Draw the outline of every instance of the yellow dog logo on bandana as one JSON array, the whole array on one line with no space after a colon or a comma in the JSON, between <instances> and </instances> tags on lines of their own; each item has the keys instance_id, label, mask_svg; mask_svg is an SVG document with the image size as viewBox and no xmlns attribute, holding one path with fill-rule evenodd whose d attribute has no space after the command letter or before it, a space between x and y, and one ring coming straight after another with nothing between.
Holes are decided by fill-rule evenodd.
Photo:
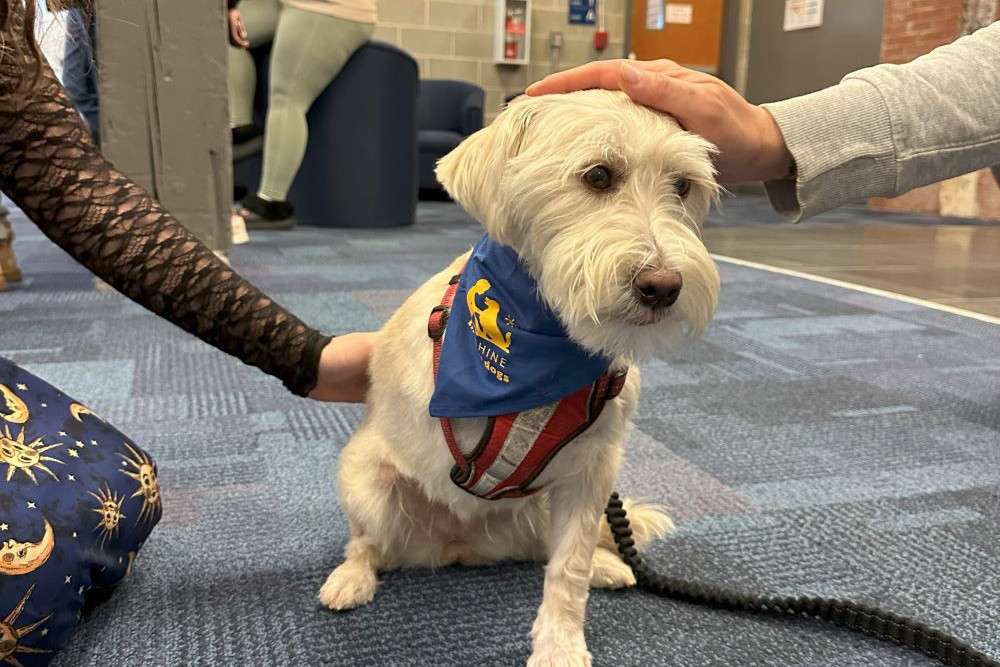
<instances>
[{"instance_id":1,"label":"yellow dog logo on bandana","mask_svg":"<svg viewBox=\"0 0 1000 667\"><path fill-rule=\"evenodd\" d=\"M508 353L510 353L511 333L502 333L498 324L500 305L496 300L484 296L485 308L480 308L476 302L476 297L485 295L491 287L490 282L484 278L477 281L475 285L468 290L467 301L469 311L472 316L470 324L476 335Z\"/></svg>"}]
</instances>

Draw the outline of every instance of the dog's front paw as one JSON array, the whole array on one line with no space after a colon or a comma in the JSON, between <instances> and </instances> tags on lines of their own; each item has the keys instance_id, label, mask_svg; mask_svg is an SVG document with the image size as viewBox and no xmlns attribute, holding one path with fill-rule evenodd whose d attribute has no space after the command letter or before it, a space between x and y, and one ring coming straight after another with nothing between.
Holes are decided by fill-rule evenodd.
<instances>
[{"instance_id":1,"label":"dog's front paw","mask_svg":"<svg viewBox=\"0 0 1000 667\"><path fill-rule=\"evenodd\" d=\"M527 663L527 667L592 667L591 653L584 647L557 645L550 647L537 646Z\"/></svg>"},{"instance_id":2,"label":"dog's front paw","mask_svg":"<svg viewBox=\"0 0 1000 667\"><path fill-rule=\"evenodd\" d=\"M591 655L587 649L585 638L582 631L571 630L564 628L561 632L550 626L547 631L543 630L543 625L536 622L533 632L535 636L533 644L533 652L527 663L527 667L591 667Z\"/></svg>"},{"instance_id":3,"label":"dog's front paw","mask_svg":"<svg viewBox=\"0 0 1000 667\"><path fill-rule=\"evenodd\" d=\"M362 606L372 601L377 587L377 580L375 572L368 568L356 566L350 563L344 563L338 567L330 574L318 593L318 598L323 605L333 610L348 610Z\"/></svg>"},{"instance_id":4,"label":"dog's front paw","mask_svg":"<svg viewBox=\"0 0 1000 667\"><path fill-rule=\"evenodd\" d=\"M590 580L590 585L595 588L616 589L628 587L635 585L636 580L633 572L621 559L617 554L600 547L595 550L592 565L592 570Z\"/></svg>"}]
</instances>

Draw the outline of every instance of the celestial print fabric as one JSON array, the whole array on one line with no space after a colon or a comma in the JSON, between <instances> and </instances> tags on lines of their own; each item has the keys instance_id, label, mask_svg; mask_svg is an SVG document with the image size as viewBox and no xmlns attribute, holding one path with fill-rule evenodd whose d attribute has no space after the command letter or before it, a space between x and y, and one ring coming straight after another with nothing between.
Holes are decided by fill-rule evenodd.
<instances>
[{"instance_id":1,"label":"celestial print fabric","mask_svg":"<svg viewBox=\"0 0 1000 667\"><path fill-rule=\"evenodd\" d=\"M130 570L137 552L161 516L161 500L155 465L149 456L95 412L0 356L0 665L35 667L48 664L69 639L89 598L121 581Z\"/></svg>"}]
</instances>

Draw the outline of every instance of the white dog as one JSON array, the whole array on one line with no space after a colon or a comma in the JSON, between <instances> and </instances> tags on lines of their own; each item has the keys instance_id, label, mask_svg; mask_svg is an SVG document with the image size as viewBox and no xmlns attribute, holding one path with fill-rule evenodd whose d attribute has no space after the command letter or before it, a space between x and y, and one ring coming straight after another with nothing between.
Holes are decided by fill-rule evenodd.
<instances>
[{"instance_id":1,"label":"white dog","mask_svg":"<svg viewBox=\"0 0 1000 667\"><path fill-rule=\"evenodd\" d=\"M489 126L470 137L438 164L437 175L451 196L478 219L492 239L515 251L537 286L538 294L579 348L609 360L611 373L629 372L621 393L607 402L594 424L553 457L533 483L543 491L526 497L487 500L463 490L450 477L455 464L439 423L427 410L435 385L428 318L469 256L463 256L416 291L390 319L380 334L371 368L371 386L365 420L341 454L338 481L340 499L352 528L344 562L331 573L318 594L323 605L343 611L372 601L379 571L405 566L476 565L507 559L546 561L543 598L533 627L530 666L591 664L584 636L584 612L590 586L621 587L634 584L634 576L619 558L601 516L614 485L640 387L635 362L658 349L701 334L715 312L720 287L718 270L701 242L699 226L717 195L709 143L684 131L670 118L633 103L622 93L589 91L534 98L511 105ZM671 529L670 519L656 508L633 506L630 515L638 544ZM482 435L488 419L451 419L455 439L468 454Z\"/></svg>"}]
</instances>

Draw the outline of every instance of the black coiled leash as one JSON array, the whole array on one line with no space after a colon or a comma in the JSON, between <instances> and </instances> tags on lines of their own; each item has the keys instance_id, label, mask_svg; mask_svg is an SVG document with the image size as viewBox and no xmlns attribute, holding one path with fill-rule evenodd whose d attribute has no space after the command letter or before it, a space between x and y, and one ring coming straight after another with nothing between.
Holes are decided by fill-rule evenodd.
<instances>
[{"instance_id":1,"label":"black coiled leash","mask_svg":"<svg viewBox=\"0 0 1000 667\"><path fill-rule=\"evenodd\" d=\"M611 496L605 512L616 545L623 560L633 571L639 589L679 600L731 610L780 615L805 615L880 639L914 649L951 667L1000 667L1000 663L958 639L922 623L879 608L847 600L801 596L774 597L733 592L708 585L689 582L659 574L646 565L635 547L626 511L616 491Z\"/></svg>"}]
</instances>

